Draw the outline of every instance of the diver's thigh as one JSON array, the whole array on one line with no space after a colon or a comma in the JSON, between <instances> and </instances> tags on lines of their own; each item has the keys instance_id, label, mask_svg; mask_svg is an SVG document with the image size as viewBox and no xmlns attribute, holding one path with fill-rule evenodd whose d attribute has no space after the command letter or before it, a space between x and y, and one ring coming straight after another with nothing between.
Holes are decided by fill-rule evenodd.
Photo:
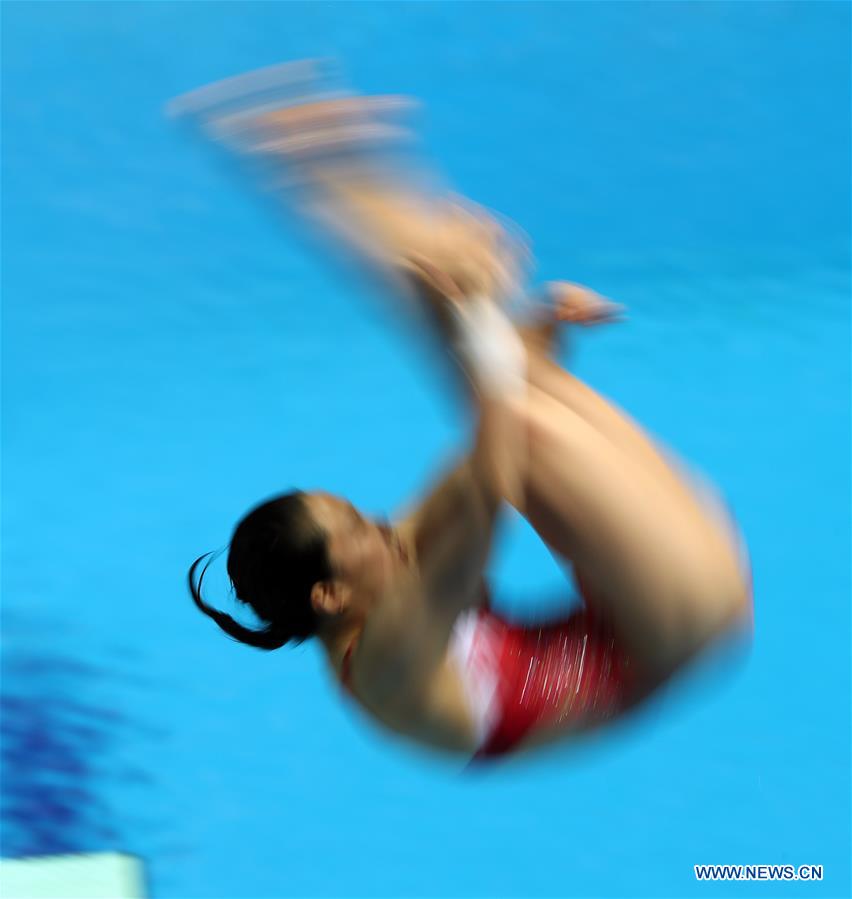
<instances>
[{"instance_id":1,"label":"diver's thigh","mask_svg":"<svg viewBox=\"0 0 852 899\"><path fill-rule=\"evenodd\" d=\"M528 375L531 384L569 408L597 430L618 448L647 470L650 474L660 479L667 488L677 491L685 491L685 485L668 463L667 456L648 434L622 410L581 380L541 353L532 353L529 358Z\"/></svg>"},{"instance_id":2,"label":"diver's thigh","mask_svg":"<svg viewBox=\"0 0 852 899\"><path fill-rule=\"evenodd\" d=\"M626 644L643 659L666 668L720 612L728 592L741 585L735 550L718 525L685 490L671 490L575 412L547 395L530 388L528 453L525 512L527 519L554 552L575 564L599 593L601 605Z\"/></svg>"}]
</instances>

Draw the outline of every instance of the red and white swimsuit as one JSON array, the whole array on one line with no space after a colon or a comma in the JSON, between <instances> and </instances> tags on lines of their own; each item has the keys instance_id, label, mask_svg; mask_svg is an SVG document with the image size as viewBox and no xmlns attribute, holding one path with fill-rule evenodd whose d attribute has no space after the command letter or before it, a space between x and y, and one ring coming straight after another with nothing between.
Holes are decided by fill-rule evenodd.
<instances>
[{"instance_id":1,"label":"red and white swimsuit","mask_svg":"<svg viewBox=\"0 0 852 899\"><path fill-rule=\"evenodd\" d=\"M648 695L654 686L640 676L606 616L601 613L593 590L575 572L575 581L583 604L563 617L535 625L515 623L486 606L465 610L455 622L448 647L449 657L454 661L465 690L471 716L476 728L478 748L473 759L480 760L510 753L536 730L574 723L579 727L590 727L615 718ZM712 487L693 472L687 472L697 491L722 522L727 524L737 545L743 578L752 585L751 568L747 550L733 515ZM347 651L343 665L343 683L348 686L352 645Z\"/></svg>"},{"instance_id":2,"label":"red and white swimsuit","mask_svg":"<svg viewBox=\"0 0 852 899\"><path fill-rule=\"evenodd\" d=\"M575 581L582 605L563 617L537 625L514 623L487 607L465 611L455 622L449 648L466 689L469 708L477 727L478 745L475 761L510 753L535 731L560 726L594 727L621 715L650 694L658 684L640 673L602 608L592 587L574 570ZM690 478L706 504L728 528L737 548L741 572L752 593L751 566L747 549L732 512L708 483L693 473Z\"/></svg>"},{"instance_id":3,"label":"red and white swimsuit","mask_svg":"<svg viewBox=\"0 0 852 899\"><path fill-rule=\"evenodd\" d=\"M613 718L635 703L640 694L628 656L607 622L598 617L588 604L560 618L535 625L513 623L487 607L467 611L456 621L450 646L467 693L470 711L477 726L479 747L473 758L480 760L509 753L535 731L570 723L586 728Z\"/></svg>"},{"instance_id":4,"label":"red and white swimsuit","mask_svg":"<svg viewBox=\"0 0 852 899\"><path fill-rule=\"evenodd\" d=\"M532 626L513 623L487 606L465 610L455 621L448 650L463 683L471 717L476 727L478 747L473 759L480 760L509 753L537 728L550 728L573 720L579 726L590 726L613 718L633 704L641 696L628 657L609 624L596 615L588 603L590 596L579 584L586 605L561 618ZM352 646L347 650L342 667L342 682L349 687Z\"/></svg>"}]
</instances>

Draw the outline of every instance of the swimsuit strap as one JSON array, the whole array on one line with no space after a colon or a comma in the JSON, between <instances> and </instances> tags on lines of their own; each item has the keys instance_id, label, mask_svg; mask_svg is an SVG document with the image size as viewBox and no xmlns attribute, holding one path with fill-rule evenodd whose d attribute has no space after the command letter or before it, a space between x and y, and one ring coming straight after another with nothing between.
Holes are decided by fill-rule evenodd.
<instances>
[{"instance_id":1,"label":"swimsuit strap","mask_svg":"<svg viewBox=\"0 0 852 899\"><path fill-rule=\"evenodd\" d=\"M344 687L349 693L353 693L352 686L352 657L358 645L362 632L361 630L349 644L344 653L341 664L340 677L341 682ZM482 595L482 608L486 611L491 611L491 600L490 591L486 582L484 580L481 587Z\"/></svg>"}]
</instances>

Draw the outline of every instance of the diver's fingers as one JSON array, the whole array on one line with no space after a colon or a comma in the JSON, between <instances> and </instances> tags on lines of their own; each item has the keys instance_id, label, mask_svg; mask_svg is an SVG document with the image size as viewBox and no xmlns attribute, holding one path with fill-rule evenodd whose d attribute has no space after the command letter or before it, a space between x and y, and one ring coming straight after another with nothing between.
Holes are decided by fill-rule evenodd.
<instances>
[{"instance_id":1,"label":"diver's fingers","mask_svg":"<svg viewBox=\"0 0 852 899\"><path fill-rule=\"evenodd\" d=\"M581 285L565 282L553 282L545 288L550 296L555 318L559 321L585 326L590 326L622 320L627 307L612 301Z\"/></svg>"},{"instance_id":2,"label":"diver's fingers","mask_svg":"<svg viewBox=\"0 0 852 899\"><path fill-rule=\"evenodd\" d=\"M490 244L493 252L502 259L504 270L514 272L513 277L521 277L524 271L530 267L532 262L531 241L522 229L513 221L507 217L456 194L455 200L460 210L467 212L470 217L478 223L480 232L485 242Z\"/></svg>"},{"instance_id":3,"label":"diver's fingers","mask_svg":"<svg viewBox=\"0 0 852 899\"><path fill-rule=\"evenodd\" d=\"M454 221L453 240L457 242L460 268L470 276L463 279L470 292L488 294L497 302L503 302L511 298L520 288L528 260L523 245L519 244L490 211L466 198L454 195L451 202L451 217Z\"/></svg>"},{"instance_id":4,"label":"diver's fingers","mask_svg":"<svg viewBox=\"0 0 852 899\"><path fill-rule=\"evenodd\" d=\"M416 252L410 252L400 260L400 267L414 276L419 281L427 286L437 295L446 299L458 302L462 300L464 295L462 290L453 278L447 272L424 255Z\"/></svg>"}]
</instances>

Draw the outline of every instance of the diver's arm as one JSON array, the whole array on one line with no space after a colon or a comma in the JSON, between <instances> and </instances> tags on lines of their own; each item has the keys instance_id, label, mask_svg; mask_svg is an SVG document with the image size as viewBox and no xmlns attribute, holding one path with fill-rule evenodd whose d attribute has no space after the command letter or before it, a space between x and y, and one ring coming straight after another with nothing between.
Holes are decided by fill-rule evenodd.
<instances>
[{"instance_id":1,"label":"diver's arm","mask_svg":"<svg viewBox=\"0 0 852 899\"><path fill-rule=\"evenodd\" d=\"M448 474L399 528L404 541L415 548L416 563L407 576L411 583L389 594L371 615L364 635L370 642L369 663L376 666L371 679L374 684L385 684L390 697L396 691L417 690L431 682L430 676L443 663L452 629L460 610L480 603L484 572L489 554L497 515L504 499L518 506L524 500L517 486L522 484L526 452L524 395L508 382L498 389L496 384L474 386L477 422L473 446L469 454Z\"/></svg>"},{"instance_id":2,"label":"diver's arm","mask_svg":"<svg viewBox=\"0 0 852 899\"><path fill-rule=\"evenodd\" d=\"M440 554L439 546L443 541L457 541L456 529L487 533L493 527L499 505L499 496L481 459L482 451L471 450L446 471L424 496L397 524L397 530L419 565Z\"/></svg>"},{"instance_id":3,"label":"diver's arm","mask_svg":"<svg viewBox=\"0 0 852 899\"><path fill-rule=\"evenodd\" d=\"M500 483L494 478L493 451L488 442L493 440L500 408L482 408L473 449L425 498L415 511L397 527L403 539L417 554L415 563L371 613L362 636L361 670L376 700L389 701L428 686L432 675L443 662L454 622L463 609L481 602L483 577L491 545L494 527L502 499Z\"/></svg>"},{"instance_id":4,"label":"diver's arm","mask_svg":"<svg viewBox=\"0 0 852 899\"><path fill-rule=\"evenodd\" d=\"M526 437L522 424L526 417L516 414L525 402L527 352L521 337L503 312L490 300L480 297L465 298L450 281L443 291L421 284L421 290L436 319L460 374L470 387L468 394L477 423L473 448L460 465L443 480L404 524L406 535L415 548L424 576L435 578L441 588L455 593L455 581L466 582L456 563L448 561L467 552L474 561L472 567L484 562L500 500L504 500L520 508L523 504L521 469L525 463ZM468 542L479 534L486 549L482 555L467 548L460 554L455 548L463 534ZM429 264L425 274L442 279L446 274Z\"/></svg>"},{"instance_id":5,"label":"diver's arm","mask_svg":"<svg viewBox=\"0 0 852 899\"><path fill-rule=\"evenodd\" d=\"M479 604L484 570L487 562L497 515L503 498L501 482L496 476L494 443L511 422L507 421L510 412L501 399L474 392L476 425L471 450L453 467L411 512L395 525L412 561L408 569L400 574L371 612L361 637L360 668L375 701L390 702L427 687L438 667L443 663L454 622L463 608Z\"/></svg>"},{"instance_id":6,"label":"diver's arm","mask_svg":"<svg viewBox=\"0 0 852 899\"><path fill-rule=\"evenodd\" d=\"M495 461L496 453L491 443L498 438L500 409L481 410L472 449L427 495L410 516L402 522L399 529L402 537L413 547L420 575L428 586L427 592L436 596L466 597L477 592L489 550L493 531L502 499L502 490Z\"/></svg>"}]
</instances>

